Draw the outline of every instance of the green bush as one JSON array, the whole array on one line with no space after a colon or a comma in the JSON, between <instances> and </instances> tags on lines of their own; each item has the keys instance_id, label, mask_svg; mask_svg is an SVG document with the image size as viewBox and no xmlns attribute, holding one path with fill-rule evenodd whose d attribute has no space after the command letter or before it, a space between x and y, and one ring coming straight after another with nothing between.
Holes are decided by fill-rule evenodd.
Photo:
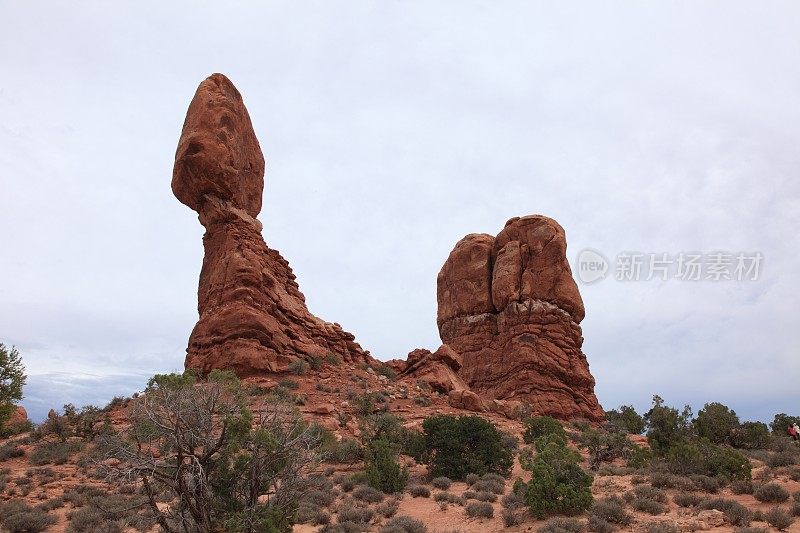
<instances>
[{"instance_id":1,"label":"green bush","mask_svg":"<svg viewBox=\"0 0 800 533\"><path fill-rule=\"evenodd\" d=\"M730 438L731 445L741 449L760 450L768 448L770 441L770 436L768 426L761 422L744 422L739 427L734 429Z\"/></svg>"},{"instance_id":2,"label":"green bush","mask_svg":"<svg viewBox=\"0 0 800 533\"><path fill-rule=\"evenodd\" d=\"M15 432L10 427L6 427L6 424L14 412L16 408L14 404L22 399L23 395L22 393L27 377L25 373L25 368L22 362L21 357L17 349L13 346L9 350L5 345L0 342L0 439Z\"/></svg>"},{"instance_id":3,"label":"green bush","mask_svg":"<svg viewBox=\"0 0 800 533\"><path fill-rule=\"evenodd\" d=\"M594 429L590 429L582 433L578 440L578 444L589 452L589 462L591 470L597 470L602 462L610 462L623 456L628 448L629 442L625 434L620 432L608 432Z\"/></svg>"},{"instance_id":4,"label":"green bush","mask_svg":"<svg viewBox=\"0 0 800 533\"><path fill-rule=\"evenodd\" d=\"M373 442L367 450L366 454L365 469L369 486L387 493L401 492L407 483L408 477L408 471L406 467L401 467L396 460L396 452L387 440L380 439Z\"/></svg>"},{"instance_id":5,"label":"green bush","mask_svg":"<svg viewBox=\"0 0 800 533\"><path fill-rule=\"evenodd\" d=\"M732 449L715 445L705 440L695 442L685 441L673 443L671 448L666 452L666 463L669 470L674 473L683 475L694 474L700 474L708 476L723 476L729 479L751 479L751 462L740 453Z\"/></svg>"},{"instance_id":6,"label":"green bush","mask_svg":"<svg viewBox=\"0 0 800 533\"><path fill-rule=\"evenodd\" d=\"M731 483L731 490L733 494L741 495L742 494L752 494L754 489L753 484L751 480L736 480Z\"/></svg>"},{"instance_id":7,"label":"green bush","mask_svg":"<svg viewBox=\"0 0 800 533\"><path fill-rule=\"evenodd\" d=\"M632 508L637 511L647 513L653 515L659 515L664 513L668 510L666 506L654 500L643 498L636 498L631 503Z\"/></svg>"},{"instance_id":8,"label":"green bush","mask_svg":"<svg viewBox=\"0 0 800 533\"><path fill-rule=\"evenodd\" d=\"M364 448L354 439L343 439L340 441L331 443L323 447L322 455L326 462L334 464L351 464L363 460L364 456Z\"/></svg>"},{"instance_id":9,"label":"green bush","mask_svg":"<svg viewBox=\"0 0 800 533\"><path fill-rule=\"evenodd\" d=\"M592 477L582 470L579 465L580 457L577 453L556 442L551 442L538 453L531 463L523 466L533 474L525 492L525 499L533 515L540 519L554 514L575 515L587 510L592 503L592 495L591 491Z\"/></svg>"},{"instance_id":10,"label":"green bush","mask_svg":"<svg viewBox=\"0 0 800 533\"><path fill-rule=\"evenodd\" d=\"M493 424L478 416L463 416L437 415L426 418L423 423L427 453L427 460L430 476L446 476L452 479L463 480L470 473L481 475L488 473L495 473L505 476L509 475L513 461L512 452L503 446L502 434Z\"/></svg>"},{"instance_id":11,"label":"green bush","mask_svg":"<svg viewBox=\"0 0 800 533\"><path fill-rule=\"evenodd\" d=\"M525 443L530 444L541 437L548 435L556 435L566 438L566 433L563 427L559 421L549 416L540 416L538 417L531 417L524 420L524 428L523 439Z\"/></svg>"},{"instance_id":12,"label":"green bush","mask_svg":"<svg viewBox=\"0 0 800 533\"><path fill-rule=\"evenodd\" d=\"M692 431L691 419L692 411L688 405L684 407L682 411L664 405L664 400L656 394L653 398L653 407L644 415L647 431L647 437L651 447L655 453L660 455L664 454L674 445L691 437Z\"/></svg>"},{"instance_id":13,"label":"green bush","mask_svg":"<svg viewBox=\"0 0 800 533\"><path fill-rule=\"evenodd\" d=\"M627 464L628 468L641 469L649 467L654 457L653 451L648 447L643 447L631 442L629 446Z\"/></svg>"},{"instance_id":14,"label":"green bush","mask_svg":"<svg viewBox=\"0 0 800 533\"><path fill-rule=\"evenodd\" d=\"M693 423L698 436L706 439L715 444L721 444L728 441L734 431L740 424L739 419L735 412L726 406L717 402L705 404L703 408L699 411Z\"/></svg>"},{"instance_id":15,"label":"green bush","mask_svg":"<svg viewBox=\"0 0 800 533\"><path fill-rule=\"evenodd\" d=\"M39 466L47 464L61 465L66 463L73 454L80 450L81 444L77 442L58 442L54 443L43 443L34 448L30 455L30 460L31 464Z\"/></svg>"},{"instance_id":16,"label":"green bush","mask_svg":"<svg viewBox=\"0 0 800 533\"><path fill-rule=\"evenodd\" d=\"M643 417L637 413L635 409L629 405L624 405L616 409L605 412L608 424L617 430L633 434L639 435L643 433L645 429L645 422Z\"/></svg>"},{"instance_id":17,"label":"green bush","mask_svg":"<svg viewBox=\"0 0 800 533\"><path fill-rule=\"evenodd\" d=\"M783 503L789 499L789 492L782 486L776 483L767 483L756 488L753 492L753 496L759 501L767 503Z\"/></svg>"},{"instance_id":18,"label":"green bush","mask_svg":"<svg viewBox=\"0 0 800 533\"><path fill-rule=\"evenodd\" d=\"M775 415L772 423L770 423L770 428L775 435L784 437L788 435L788 429L792 424L796 424L800 425L800 416L791 416L784 413L780 413Z\"/></svg>"}]
</instances>

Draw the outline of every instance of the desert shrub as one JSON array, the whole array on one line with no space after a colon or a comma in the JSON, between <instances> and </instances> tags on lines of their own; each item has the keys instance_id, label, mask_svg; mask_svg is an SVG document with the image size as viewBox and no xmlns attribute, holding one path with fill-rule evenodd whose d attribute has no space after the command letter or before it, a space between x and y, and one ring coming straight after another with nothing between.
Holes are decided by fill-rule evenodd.
<instances>
[{"instance_id":1,"label":"desert shrub","mask_svg":"<svg viewBox=\"0 0 800 533\"><path fill-rule=\"evenodd\" d=\"M723 485L722 481L718 478L700 474L690 476L691 480L699 490L709 493L717 493L721 489Z\"/></svg>"},{"instance_id":2,"label":"desert shrub","mask_svg":"<svg viewBox=\"0 0 800 533\"><path fill-rule=\"evenodd\" d=\"M797 459L796 453L792 450L788 450L784 451L776 451L769 454L766 459L765 463L772 468L776 468L790 466L796 463Z\"/></svg>"},{"instance_id":3,"label":"desert shrub","mask_svg":"<svg viewBox=\"0 0 800 533\"><path fill-rule=\"evenodd\" d=\"M55 509L64 507L65 503L63 497L55 497L50 499L36 506L45 511L50 511Z\"/></svg>"},{"instance_id":4,"label":"desert shrub","mask_svg":"<svg viewBox=\"0 0 800 533\"><path fill-rule=\"evenodd\" d=\"M588 531L592 533L612 533L617 529L616 526L594 515L590 515L587 522Z\"/></svg>"},{"instance_id":5,"label":"desert shrub","mask_svg":"<svg viewBox=\"0 0 800 533\"><path fill-rule=\"evenodd\" d=\"M691 417L691 409L687 404L681 412L672 407L665 406L662 398L657 395L653 397L653 407L644 415L647 431L647 437L651 447L656 454L665 454L673 445L690 437L692 432Z\"/></svg>"},{"instance_id":6,"label":"desert shrub","mask_svg":"<svg viewBox=\"0 0 800 533\"><path fill-rule=\"evenodd\" d=\"M43 465L48 464L61 465L66 463L73 454L80 450L81 444L77 442L57 442L53 443L43 443L34 448L30 455L30 462L34 465Z\"/></svg>"},{"instance_id":7,"label":"desert shrub","mask_svg":"<svg viewBox=\"0 0 800 533\"><path fill-rule=\"evenodd\" d=\"M539 416L537 417L530 417L524 420L524 426L523 441L528 444L532 444L537 439L543 436L553 434L566 437L566 433L563 427L559 421L549 416Z\"/></svg>"},{"instance_id":8,"label":"desert shrub","mask_svg":"<svg viewBox=\"0 0 800 533\"><path fill-rule=\"evenodd\" d=\"M354 439L343 439L340 441L331 443L322 449L322 456L326 462L336 464L352 464L361 460L364 458L364 448Z\"/></svg>"},{"instance_id":9,"label":"desert shrub","mask_svg":"<svg viewBox=\"0 0 800 533\"><path fill-rule=\"evenodd\" d=\"M629 513L625 511L623 499L612 497L594 501L590 509L590 515L600 519L606 522L623 526L629 525L632 521L633 517Z\"/></svg>"},{"instance_id":10,"label":"desert shrub","mask_svg":"<svg viewBox=\"0 0 800 533\"><path fill-rule=\"evenodd\" d=\"M451 504L464 505L465 501L465 498L449 492L441 491L443 492L437 492L433 497L434 501L439 502L446 502Z\"/></svg>"},{"instance_id":11,"label":"desert shrub","mask_svg":"<svg viewBox=\"0 0 800 533\"><path fill-rule=\"evenodd\" d=\"M673 499L674 503L680 507L693 507L697 505L702 501L702 497L698 494L693 492L679 492L674 495L672 499Z\"/></svg>"},{"instance_id":12,"label":"desert shrub","mask_svg":"<svg viewBox=\"0 0 800 533\"><path fill-rule=\"evenodd\" d=\"M597 470L602 462L610 462L623 456L628 446L629 441L624 433L620 432L609 432L593 429L589 429L581 434L578 440L579 445L587 450L589 454L589 462L591 470Z\"/></svg>"},{"instance_id":13,"label":"desert shrub","mask_svg":"<svg viewBox=\"0 0 800 533\"><path fill-rule=\"evenodd\" d=\"M42 509L35 508L30 506L22 500L12 500L0 505L0 524L10 533L38 533L47 529L57 521L55 517Z\"/></svg>"},{"instance_id":14,"label":"desert shrub","mask_svg":"<svg viewBox=\"0 0 800 533\"><path fill-rule=\"evenodd\" d=\"M791 416L784 413L780 413L775 415L773 422L769 424L773 434L784 437L788 435L788 427L796 423L800 425L800 416Z\"/></svg>"},{"instance_id":15,"label":"desert shrub","mask_svg":"<svg viewBox=\"0 0 800 533\"><path fill-rule=\"evenodd\" d=\"M290 390L296 390L301 386L297 380L289 378L283 378L278 382L278 386Z\"/></svg>"},{"instance_id":16,"label":"desert shrub","mask_svg":"<svg viewBox=\"0 0 800 533\"><path fill-rule=\"evenodd\" d=\"M116 520L111 520L101 511L94 507L85 507L69 513L69 525L67 529L67 533L120 533L124 530L121 522Z\"/></svg>"},{"instance_id":17,"label":"desert shrub","mask_svg":"<svg viewBox=\"0 0 800 533\"><path fill-rule=\"evenodd\" d=\"M396 514L399 507L398 501L394 498L390 498L376 507L375 509L377 513L385 518L390 518Z\"/></svg>"},{"instance_id":18,"label":"desert shrub","mask_svg":"<svg viewBox=\"0 0 800 533\"><path fill-rule=\"evenodd\" d=\"M679 533L678 527L672 523L664 522L654 522L646 525L644 528L644 533Z\"/></svg>"},{"instance_id":19,"label":"desert shrub","mask_svg":"<svg viewBox=\"0 0 800 533\"><path fill-rule=\"evenodd\" d=\"M741 504L732 500L721 498L712 498L701 501L696 507L699 510L704 510L715 509L723 512L725 516L726 521L732 525L737 526L748 526L753 519L753 513Z\"/></svg>"},{"instance_id":20,"label":"desert shrub","mask_svg":"<svg viewBox=\"0 0 800 533\"><path fill-rule=\"evenodd\" d=\"M435 478L431 482L432 486L438 489L442 490L446 490L450 488L452 481L448 477L440 476Z\"/></svg>"},{"instance_id":21,"label":"desert shrub","mask_svg":"<svg viewBox=\"0 0 800 533\"><path fill-rule=\"evenodd\" d=\"M583 523L577 519L571 518L551 518L537 530L537 533L581 533L584 529Z\"/></svg>"},{"instance_id":22,"label":"desert shrub","mask_svg":"<svg viewBox=\"0 0 800 533\"><path fill-rule=\"evenodd\" d=\"M525 514L524 509L515 507L513 508L506 508L502 510L501 516L503 523L505 527L510 527L516 525L522 524L525 519Z\"/></svg>"},{"instance_id":23,"label":"desert shrub","mask_svg":"<svg viewBox=\"0 0 800 533\"><path fill-rule=\"evenodd\" d=\"M429 455L427 459L431 476L446 476L452 479L462 480L470 473L481 475L492 472L504 475L509 475L513 461L512 452L502 446L502 434L493 424L478 416L463 416L437 415L426 418L423 422L426 445Z\"/></svg>"},{"instance_id":24,"label":"desert shrub","mask_svg":"<svg viewBox=\"0 0 800 533\"><path fill-rule=\"evenodd\" d=\"M489 492L500 495L505 492L505 481L500 475L490 473L483 476L471 486L473 490Z\"/></svg>"},{"instance_id":25,"label":"desert shrub","mask_svg":"<svg viewBox=\"0 0 800 533\"><path fill-rule=\"evenodd\" d=\"M737 448L754 450L755 449L765 449L769 446L770 440L769 430L766 424L759 422L750 422L749 421L741 424L738 428L734 428L730 436L730 441L731 445Z\"/></svg>"},{"instance_id":26,"label":"desert shrub","mask_svg":"<svg viewBox=\"0 0 800 533\"><path fill-rule=\"evenodd\" d=\"M790 526L794 522L794 518L781 508L776 507L763 514L767 523L779 530L784 530Z\"/></svg>"},{"instance_id":27,"label":"desert shrub","mask_svg":"<svg viewBox=\"0 0 800 533\"><path fill-rule=\"evenodd\" d=\"M387 493L401 492L408 481L408 471L406 467L401 467L397 461L396 452L388 441L380 439L373 442L366 452L365 469L369 486Z\"/></svg>"},{"instance_id":28,"label":"desert shrub","mask_svg":"<svg viewBox=\"0 0 800 533\"><path fill-rule=\"evenodd\" d=\"M606 411L606 418L609 425L618 430L637 435L642 434L645 429L645 422L643 417L637 413L635 409L629 405L623 405L617 409Z\"/></svg>"},{"instance_id":29,"label":"desert shrub","mask_svg":"<svg viewBox=\"0 0 800 533\"><path fill-rule=\"evenodd\" d=\"M341 523L346 522L350 522L364 524L370 523L374 517L375 513L370 507L363 507L345 506L338 511L337 518L337 522Z\"/></svg>"},{"instance_id":30,"label":"desert shrub","mask_svg":"<svg viewBox=\"0 0 800 533\"><path fill-rule=\"evenodd\" d=\"M467 504L465 508L467 516L473 518L492 518L494 513L493 506L487 502L474 501Z\"/></svg>"},{"instance_id":31,"label":"desert shrub","mask_svg":"<svg viewBox=\"0 0 800 533\"><path fill-rule=\"evenodd\" d=\"M668 510L666 506L654 500L643 498L634 498L631 503L631 507L637 511L644 512L653 515L659 515L664 513Z\"/></svg>"},{"instance_id":32,"label":"desert shrub","mask_svg":"<svg viewBox=\"0 0 800 533\"><path fill-rule=\"evenodd\" d=\"M368 485L362 485L355 488L352 493L354 498L369 503L378 503L384 499L384 494L380 491Z\"/></svg>"},{"instance_id":33,"label":"desert shrub","mask_svg":"<svg viewBox=\"0 0 800 533\"><path fill-rule=\"evenodd\" d=\"M380 530L380 533L427 533L427 527L420 521L407 516L396 516L388 521Z\"/></svg>"},{"instance_id":34,"label":"desert shrub","mask_svg":"<svg viewBox=\"0 0 800 533\"><path fill-rule=\"evenodd\" d=\"M491 492L485 491L480 491L476 492L471 492L472 498L478 501L489 502L493 502L497 501L497 495Z\"/></svg>"},{"instance_id":35,"label":"desert shrub","mask_svg":"<svg viewBox=\"0 0 800 533\"><path fill-rule=\"evenodd\" d=\"M653 487L685 490L693 491L696 487L696 485L690 478L675 475L664 472L653 472L650 477L650 483Z\"/></svg>"},{"instance_id":36,"label":"desert shrub","mask_svg":"<svg viewBox=\"0 0 800 533\"><path fill-rule=\"evenodd\" d=\"M24 450L15 442L8 442L0 446L0 462L9 460L9 459L21 457L25 455Z\"/></svg>"},{"instance_id":37,"label":"desert shrub","mask_svg":"<svg viewBox=\"0 0 800 533\"><path fill-rule=\"evenodd\" d=\"M423 485L416 484L408 486L408 492L414 497L422 497L426 498L430 497L431 493L429 489Z\"/></svg>"},{"instance_id":38,"label":"desert shrub","mask_svg":"<svg viewBox=\"0 0 800 533\"><path fill-rule=\"evenodd\" d=\"M731 483L731 491L735 494L739 495L744 494L752 494L754 489L753 484L751 480L736 480Z\"/></svg>"},{"instance_id":39,"label":"desert shrub","mask_svg":"<svg viewBox=\"0 0 800 533\"><path fill-rule=\"evenodd\" d=\"M629 445L627 464L628 468L641 469L650 466L651 462L653 461L654 455L653 451L649 448L636 445L634 442Z\"/></svg>"},{"instance_id":40,"label":"desert shrub","mask_svg":"<svg viewBox=\"0 0 800 533\"><path fill-rule=\"evenodd\" d=\"M776 483L768 483L755 488L752 495L759 501L767 503L782 503L789 499L789 492L782 486Z\"/></svg>"},{"instance_id":41,"label":"desert shrub","mask_svg":"<svg viewBox=\"0 0 800 533\"><path fill-rule=\"evenodd\" d=\"M666 492L658 488L645 485L640 485L633 488L630 492L625 495L627 500L640 499L647 499L665 504L668 500Z\"/></svg>"},{"instance_id":42,"label":"desert shrub","mask_svg":"<svg viewBox=\"0 0 800 533\"><path fill-rule=\"evenodd\" d=\"M738 527L734 529L734 533L767 533L767 528L751 527Z\"/></svg>"},{"instance_id":43,"label":"desert shrub","mask_svg":"<svg viewBox=\"0 0 800 533\"><path fill-rule=\"evenodd\" d=\"M533 515L540 519L553 514L575 515L589 508L592 502L591 487L592 479L579 465L580 455L557 442L551 442L540 451L530 464L526 461L523 467L532 472L532 479L526 486L525 497Z\"/></svg>"},{"instance_id":44,"label":"desert shrub","mask_svg":"<svg viewBox=\"0 0 800 533\"><path fill-rule=\"evenodd\" d=\"M393 381L396 379L397 375L396 371L387 365L382 365L377 369L377 373L386 377L390 380Z\"/></svg>"},{"instance_id":45,"label":"desert shrub","mask_svg":"<svg viewBox=\"0 0 800 533\"><path fill-rule=\"evenodd\" d=\"M735 412L726 406L717 402L705 404L703 408L698 411L697 416L693 422L697 434L700 438L704 438L715 444L721 444L728 441L734 430L739 427L740 423L739 419Z\"/></svg>"},{"instance_id":46,"label":"desert shrub","mask_svg":"<svg viewBox=\"0 0 800 533\"><path fill-rule=\"evenodd\" d=\"M300 359L295 359L290 363L288 368L293 374L298 375L302 375L306 373L308 369L308 364L304 360Z\"/></svg>"}]
</instances>

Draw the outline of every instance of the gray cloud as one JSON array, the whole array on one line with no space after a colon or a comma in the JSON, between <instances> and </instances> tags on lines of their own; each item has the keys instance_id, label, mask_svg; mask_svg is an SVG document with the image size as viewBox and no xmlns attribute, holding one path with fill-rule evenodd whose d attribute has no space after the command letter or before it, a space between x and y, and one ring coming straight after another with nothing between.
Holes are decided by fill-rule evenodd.
<instances>
[{"instance_id":1,"label":"gray cloud","mask_svg":"<svg viewBox=\"0 0 800 533\"><path fill-rule=\"evenodd\" d=\"M798 5L721 2L637 6L626 3L535 5L525 2L354 3L327 2L230 3L225 10L191 3L40 4L8 1L0 9L0 243L0 341L18 345L32 374L63 372L112 376L178 370L196 313L196 285L202 257L201 228L193 213L173 199L169 186L172 158L186 107L199 80L214 71L226 72L243 92L268 162L263 214L266 241L290 260L313 313L342 324L379 358L403 357L412 348L439 344L435 323L435 276L454 243L468 232L496 233L511 216L543 212L565 226L572 256L588 245L612 256L621 251L760 250L766 257L764 277L757 283L620 283L608 281L581 289L586 302L585 347L605 407L631 402L642 408L656 392L675 404L723 400L746 416L766 418L776 411L796 411L798 324L794 306L799 259L793 243L800 216L797 89Z\"/></svg>"}]
</instances>

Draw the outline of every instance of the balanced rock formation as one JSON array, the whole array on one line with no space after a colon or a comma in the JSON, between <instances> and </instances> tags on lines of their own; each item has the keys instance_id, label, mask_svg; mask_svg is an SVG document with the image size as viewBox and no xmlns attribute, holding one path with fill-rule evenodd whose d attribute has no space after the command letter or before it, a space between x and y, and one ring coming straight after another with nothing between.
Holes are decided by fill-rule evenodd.
<instances>
[{"instance_id":1,"label":"balanced rock formation","mask_svg":"<svg viewBox=\"0 0 800 533\"><path fill-rule=\"evenodd\" d=\"M205 252L198 290L199 321L190 335L185 366L206 373L215 368L234 370L240 377L265 372L285 371L292 361L335 354L350 362L372 360L349 333L336 324L323 321L309 312L288 262L276 251L268 248L261 234L262 225L256 218L261 210L265 162L248 113L239 92L223 74L214 74L201 83L188 109L176 154L171 188L178 199L199 214L199 220L206 230L203 240Z\"/></svg>"},{"instance_id":2,"label":"balanced rock formation","mask_svg":"<svg viewBox=\"0 0 800 533\"><path fill-rule=\"evenodd\" d=\"M458 242L443 266L437 278L438 324L441 340L461 357L462 365L458 374L472 391L489 400L527 401L534 413L551 415L563 419L583 418L592 421L601 421L604 415L594 393L594 381L581 348L583 340L579 324L585 313L583 303L566 258L566 242L564 230L557 222L544 216L535 215L510 219L496 238L486 234L470 234Z\"/></svg>"}]
</instances>

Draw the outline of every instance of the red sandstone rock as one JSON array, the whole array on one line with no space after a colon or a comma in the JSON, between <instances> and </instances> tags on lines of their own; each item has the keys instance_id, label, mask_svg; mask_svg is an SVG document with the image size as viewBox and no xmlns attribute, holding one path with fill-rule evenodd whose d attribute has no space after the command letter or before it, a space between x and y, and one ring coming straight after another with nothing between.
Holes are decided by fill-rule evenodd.
<instances>
[{"instance_id":1,"label":"red sandstone rock","mask_svg":"<svg viewBox=\"0 0 800 533\"><path fill-rule=\"evenodd\" d=\"M437 281L438 313L437 321L442 341L462 357L463 365L458 374L474 392L488 399L524 401L530 404L534 413L551 415L562 419L581 418L597 422L605 417L594 393L594 381L581 348L583 340L579 324L586 312L566 259L566 241L564 230L554 220L538 215L510 219L496 239L484 234L468 235L457 244L440 271ZM449 402L463 403L463 394Z\"/></svg>"},{"instance_id":2,"label":"red sandstone rock","mask_svg":"<svg viewBox=\"0 0 800 533\"><path fill-rule=\"evenodd\" d=\"M449 405L455 408L476 412L485 412L487 409L484 400L477 394L469 390L454 390L449 392L448 397L448 401Z\"/></svg>"},{"instance_id":3,"label":"red sandstone rock","mask_svg":"<svg viewBox=\"0 0 800 533\"><path fill-rule=\"evenodd\" d=\"M22 406L15 406L15 408L7 422L8 427L18 426L25 423L28 419L28 415L26 409Z\"/></svg>"},{"instance_id":4,"label":"red sandstone rock","mask_svg":"<svg viewBox=\"0 0 800 533\"><path fill-rule=\"evenodd\" d=\"M446 345L442 345L434 354L425 349L416 349L409 353L405 368L400 374L400 378L413 378L415 381L425 383L436 391L444 393L467 388L464 382L456 375L461 366L461 357Z\"/></svg>"},{"instance_id":5,"label":"red sandstone rock","mask_svg":"<svg viewBox=\"0 0 800 533\"><path fill-rule=\"evenodd\" d=\"M353 337L337 324L323 321L309 312L288 262L276 251L268 248L261 234L262 225L255 217L260 213L264 182L264 160L248 114L239 92L225 76L215 73L201 83L189 107L176 154L172 183L173 192L180 201L196 211L206 230L203 240L205 251L198 292L198 309L200 317L190 337L185 365L205 373L215 368L230 369L243 376L266 372L284 372L292 360L337 354L346 362L373 361Z\"/></svg>"}]
</instances>

